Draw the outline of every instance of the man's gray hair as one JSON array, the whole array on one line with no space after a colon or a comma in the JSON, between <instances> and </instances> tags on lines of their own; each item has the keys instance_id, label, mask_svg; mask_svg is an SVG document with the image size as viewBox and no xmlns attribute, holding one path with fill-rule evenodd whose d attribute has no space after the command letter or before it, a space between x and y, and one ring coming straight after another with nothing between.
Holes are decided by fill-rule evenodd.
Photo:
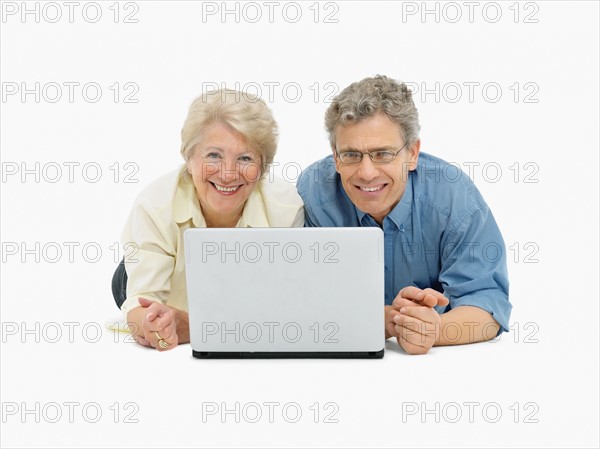
<instances>
[{"instance_id":1,"label":"man's gray hair","mask_svg":"<svg viewBox=\"0 0 600 449\"><path fill-rule=\"evenodd\" d=\"M378 75L371 78L366 78L347 87L336 96L326 112L325 117L325 125L332 149L336 149L336 132L338 125L343 127L356 123L380 113L384 113L390 120L398 124L403 138L409 149L418 140L420 127L418 119L418 112L413 102L412 93L405 84L382 75Z\"/></svg>"}]
</instances>

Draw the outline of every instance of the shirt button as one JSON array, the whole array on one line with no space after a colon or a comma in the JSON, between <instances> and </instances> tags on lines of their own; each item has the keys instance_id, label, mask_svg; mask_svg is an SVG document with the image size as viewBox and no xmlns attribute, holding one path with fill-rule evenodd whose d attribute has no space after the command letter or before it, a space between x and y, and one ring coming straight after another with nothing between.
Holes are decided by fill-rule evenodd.
<instances>
[{"instance_id":1,"label":"shirt button","mask_svg":"<svg viewBox=\"0 0 600 449\"><path fill-rule=\"evenodd\" d=\"M401 232L404 232L404 226L402 223L399 228Z\"/></svg>"}]
</instances>

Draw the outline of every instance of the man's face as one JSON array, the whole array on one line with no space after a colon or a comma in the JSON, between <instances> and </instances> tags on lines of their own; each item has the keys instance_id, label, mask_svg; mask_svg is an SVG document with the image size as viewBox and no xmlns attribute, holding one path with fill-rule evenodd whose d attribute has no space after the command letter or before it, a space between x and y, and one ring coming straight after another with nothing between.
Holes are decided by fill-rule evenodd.
<instances>
[{"instance_id":1,"label":"man's face","mask_svg":"<svg viewBox=\"0 0 600 449\"><path fill-rule=\"evenodd\" d=\"M416 168L420 145L419 140L410 148L405 147L390 163L374 163L366 153L360 163L348 164L342 163L334 150L336 169L340 175L344 189L351 200L357 208L373 217L381 225L385 217L398 203L404 193L409 171ZM378 114L357 123L346 127L339 127L336 131L336 144L338 153L350 150L369 152L376 150L389 150L395 152L405 144L401 134L399 125L394 123L385 114Z\"/></svg>"}]
</instances>

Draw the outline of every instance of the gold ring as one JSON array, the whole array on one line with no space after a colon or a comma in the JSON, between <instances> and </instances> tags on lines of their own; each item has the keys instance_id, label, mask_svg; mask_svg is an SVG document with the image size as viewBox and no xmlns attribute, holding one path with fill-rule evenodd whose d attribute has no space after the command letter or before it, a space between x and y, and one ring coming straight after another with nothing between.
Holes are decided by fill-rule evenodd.
<instances>
[{"instance_id":1,"label":"gold ring","mask_svg":"<svg viewBox=\"0 0 600 449\"><path fill-rule=\"evenodd\" d=\"M169 343L168 343L163 339L161 339L158 341L160 348L165 349L169 347Z\"/></svg>"},{"instance_id":2,"label":"gold ring","mask_svg":"<svg viewBox=\"0 0 600 449\"><path fill-rule=\"evenodd\" d=\"M157 340L161 341L159 340L164 340L158 332L159 331L154 331L154 333L157 339Z\"/></svg>"}]
</instances>

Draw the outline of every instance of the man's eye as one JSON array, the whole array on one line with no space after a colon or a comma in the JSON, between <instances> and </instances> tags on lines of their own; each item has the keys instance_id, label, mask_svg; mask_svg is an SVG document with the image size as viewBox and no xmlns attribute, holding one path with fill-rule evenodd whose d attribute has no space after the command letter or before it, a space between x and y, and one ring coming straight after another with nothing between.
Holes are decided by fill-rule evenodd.
<instances>
[{"instance_id":1,"label":"man's eye","mask_svg":"<svg viewBox=\"0 0 600 449\"><path fill-rule=\"evenodd\" d=\"M361 156L360 152L348 151L343 153L342 153L345 158L350 159L359 159Z\"/></svg>"},{"instance_id":2,"label":"man's eye","mask_svg":"<svg viewBox=\"0 0 600 449\"><path fill-rule=\"evenodd\" d=\"M376 161L382 161L389 160L394 157L394 153L387 151L376 151L371 153L372 158Z\"/></svg>"}]
</instances>

